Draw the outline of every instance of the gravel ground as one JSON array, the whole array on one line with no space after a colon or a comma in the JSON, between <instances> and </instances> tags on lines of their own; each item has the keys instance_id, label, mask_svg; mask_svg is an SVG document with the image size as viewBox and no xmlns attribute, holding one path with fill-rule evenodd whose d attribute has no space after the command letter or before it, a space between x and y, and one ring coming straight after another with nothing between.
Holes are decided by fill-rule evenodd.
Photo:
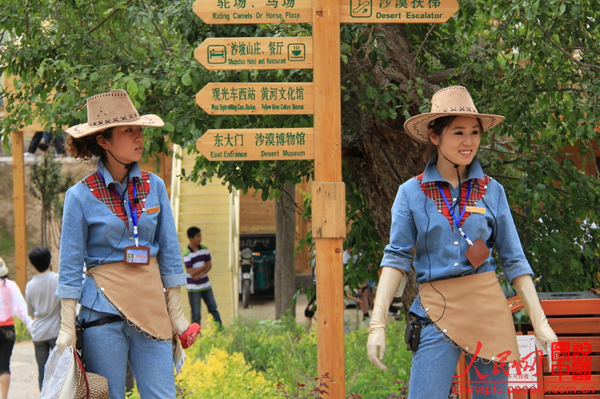
<instances>
[{"instance_id":1,"label":"gravel ground","mask_svg":"<svg viewBox=\"0 0 600 399\"><path fill-rule=\"evenodd\" d=\"M32 341L23 341L15 344L12 355L10 364L11 372L11 378L8 399L34 399L39 398L38 379L37 364L35 359L34 348Z\"/></svg>"}]
</instances>

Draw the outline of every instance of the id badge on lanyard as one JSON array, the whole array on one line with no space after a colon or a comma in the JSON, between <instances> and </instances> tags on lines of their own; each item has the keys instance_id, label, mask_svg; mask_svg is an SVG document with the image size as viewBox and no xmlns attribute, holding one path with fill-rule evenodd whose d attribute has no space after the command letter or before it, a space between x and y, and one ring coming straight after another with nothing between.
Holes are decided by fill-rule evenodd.
<instances>
[{"instance_id":1,"label":"id badge on lanyard","mask_svg":"<svg viewBox=\"0 0 600 399\"><path fill-rule=\"evenodd\" d=\"M149 265L150 261L150 251L149 247L139 245L137 215L137 195L135 182L133 182L134 207L129 199L127 199L127 203L128 203L132 220L135 245L126 247L124 249L124 263L127 265Z\"/></svg>"},{"instance_id":2,"label":"id badge on lanyard","mask_svg":"<svg viewBox=\"0 0 600 399\"><path fill-rule=\"evenodd\" d=\"M129 246L124 248L124 264L134 266L145 265L149 265L150 261L150 248L145 246L139 245L137 210L137 191L135 182L132 183L133 189L133 193L135 206L133 206L129 198L125 198L116 191L109 188L110 190L118 195L125 201L127 201L130 211L133 228L134 237L135 241L135 245ZM104 182L104 178L100 172L98 172L102 178Z\"/></svg>"},{"instance_id":3,"label":"id badge on lanyard","mask_svg":"<svg viewBox=\"0 0 600 399\"><path fill-rule=\"evenodd\" d=\"M476 269L490 256L490 251L481 238L480 238L473 242L469 239L462 229L460 223L464 214L467 209L467 203L464 207L458 218L457 217L446 196L439 182L436 182L439 190L461 235L469 245L469 247L465 254L466 257L474 268ZM466 198L468 200L471 188L471 182L469 182Z\"/></svg>"},{"instance_id":4,"label":"id badge on lanyard","mask_svg":"<svg viewBox=\"0 0 600 399\"><path fill-rule=\"evenodd\" d=\"M124 248L124 263L128 265L149 265L150 259L150 250L147 246L132 245Z\"/></svg>"}]
</instances>

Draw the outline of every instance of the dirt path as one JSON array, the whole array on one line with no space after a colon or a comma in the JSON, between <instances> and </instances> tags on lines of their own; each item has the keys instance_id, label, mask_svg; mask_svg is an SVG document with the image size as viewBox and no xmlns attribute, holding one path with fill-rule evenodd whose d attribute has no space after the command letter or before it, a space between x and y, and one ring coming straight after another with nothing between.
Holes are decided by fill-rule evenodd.
<instances>
[{"instance_id":1,"label":"dirt path","mask_svg":"<svg viewBox=\"0 0 600 399\"><path fill-rule=\"evenodd\" d=\"M14 347L10 365L11 371L11 380L8 399L35 399L39 398L38 379L37 364L35 359L34 348L32 341L24 341L16 343Z\"/></svg>"},{"instance_id":2,"label":"dirt path","mask_svg":"<svg viewBox=\"0 0 600 399\"><path fill-rule=\"evenodd\" d=\"M275 304L273 298L261 297L252 297L249 308L244 310L240 302L239 313L240 318L244 319L275 320ZM353 307L344 309L344 317L346 326L350 328L355 328L358 323L361 323L362 319L362 314L359 308ZM308 302L305 294L300 294L297 300L296 307L296 319L299 324L307 324L307 320L304 315L304 311ZM316 321L313 321L312 326L313 329L317 328L316 325ZM318 313L317 311L316 317L318 317Z\"/></svg>"}]
</instances>

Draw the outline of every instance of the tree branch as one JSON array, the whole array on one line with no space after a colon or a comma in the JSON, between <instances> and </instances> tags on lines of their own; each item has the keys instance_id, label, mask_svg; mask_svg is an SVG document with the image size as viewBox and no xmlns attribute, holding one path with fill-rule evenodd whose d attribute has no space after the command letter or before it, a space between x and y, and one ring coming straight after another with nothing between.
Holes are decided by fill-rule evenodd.
<instances>
[{"instance_id":1,"label":"tree branch","mask_svg":"<svg viewBox=\"0 0 600 399\"><path fill-rule=\"evenodd\" d=\"M167 52L168 50L168 44L164 37L163 36L161 31L156 23L153 12L151 20L157 34L161 40L163 47L164 51ZM142 4L147 11L151 12L144 1L142 1Z\"/></svg>"},{"instance_id":2,"label":"tree branch","mask_svg":"<svg viewBox=\"0 0 600 399\"><path fill-rule=\"evenodd\" d=\"M434 72L425 76L425 79L432 84L436 85L440 83L444 82L452 75L457 75L460 69L456 68L448 68L448 69L437 71Z\"/></svg>"},{"instance_id":3,"label":"tree branch","mask_svg":"<svg viewBox=\"0 0 600 399\"><path fill-rule=\"evenodd\" d=\"M88 34L90 34L101 27L106 22L120 11L126 11L124 10L119 8L114 10L108 15L97 25L95 27L88 31ZM128 0L124 5L126 6L130 4L133 0Z\"/></svg>"},{"instance_id":4,"label":"tree branch","mask_svg":"<svg viewBox=\"0 0 600 399\"><path fill-rule=\"evenodd\" d=\"M541 30L544 35L554 46L556 48L561 52L574 63L585 69L585 68L595 70L600 70L600 66L583 63L571 54L561 47L543 27L539 22L534 20L533 23L536 26Z\"/></svg>"},{"instance_id":5,"label":"tree branch","mask_svg":"<svg viewBox=\"0 0 600 399\"><path fill-rule=\"evenodd\" d=\"M428 39L429 36L433 30L436 26L436 24L432 24L432 25L426 34L423 40L422 40L411 65L411 70L413 70L416 68L416 64L419 54L423 48Z\"/></svg>"}]
</instances>

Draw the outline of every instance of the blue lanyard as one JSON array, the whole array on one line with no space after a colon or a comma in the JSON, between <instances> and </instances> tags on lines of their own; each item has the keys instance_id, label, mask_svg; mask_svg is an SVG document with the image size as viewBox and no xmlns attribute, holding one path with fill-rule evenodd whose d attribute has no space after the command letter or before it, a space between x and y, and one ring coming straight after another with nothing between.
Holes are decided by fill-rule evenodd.
<instances>
[{"instance_id":1,"label":"blue lanyard","mask_svg":"<svg viewBox=\"0 0 600 399\"><path fill-rule=\"evenodd\" d=\"M466 201L462 210L457 220L456 214L450 204L439 182L436 182L437 187L445 202L447 207L449 210L452 217L455 222L461 236L465 239L469 246L473 246L472 242L467 236L462 229L460 221L461 221L466 211L468 200L470 193L472 181L469 181L469 185L468 185L466 197Z\"/></svg>"},{"instance_id":2,"label":"blue lanyard","mask_svg":"<svg viewBox=\"0 0 600 399\"><path fill-rule=\"evenodd\" d=\"M137 218L136 206L132 206L131 202L128 198L124 198L124 193L123 195L119 194L116 190L114 190L108 186L107 187L104 177L99 170L98 173L102 179L106 187L111 191L120 197L122 200L127 201L129 207L133 225L133 231L135 242L136 247L139 246ZM137 191L135 182L133 180L132 184L133 188L133 196L135 201L137 198ZM127 185L124 192L125 193L127 190Z\"/></svg>"}]
</instances>

